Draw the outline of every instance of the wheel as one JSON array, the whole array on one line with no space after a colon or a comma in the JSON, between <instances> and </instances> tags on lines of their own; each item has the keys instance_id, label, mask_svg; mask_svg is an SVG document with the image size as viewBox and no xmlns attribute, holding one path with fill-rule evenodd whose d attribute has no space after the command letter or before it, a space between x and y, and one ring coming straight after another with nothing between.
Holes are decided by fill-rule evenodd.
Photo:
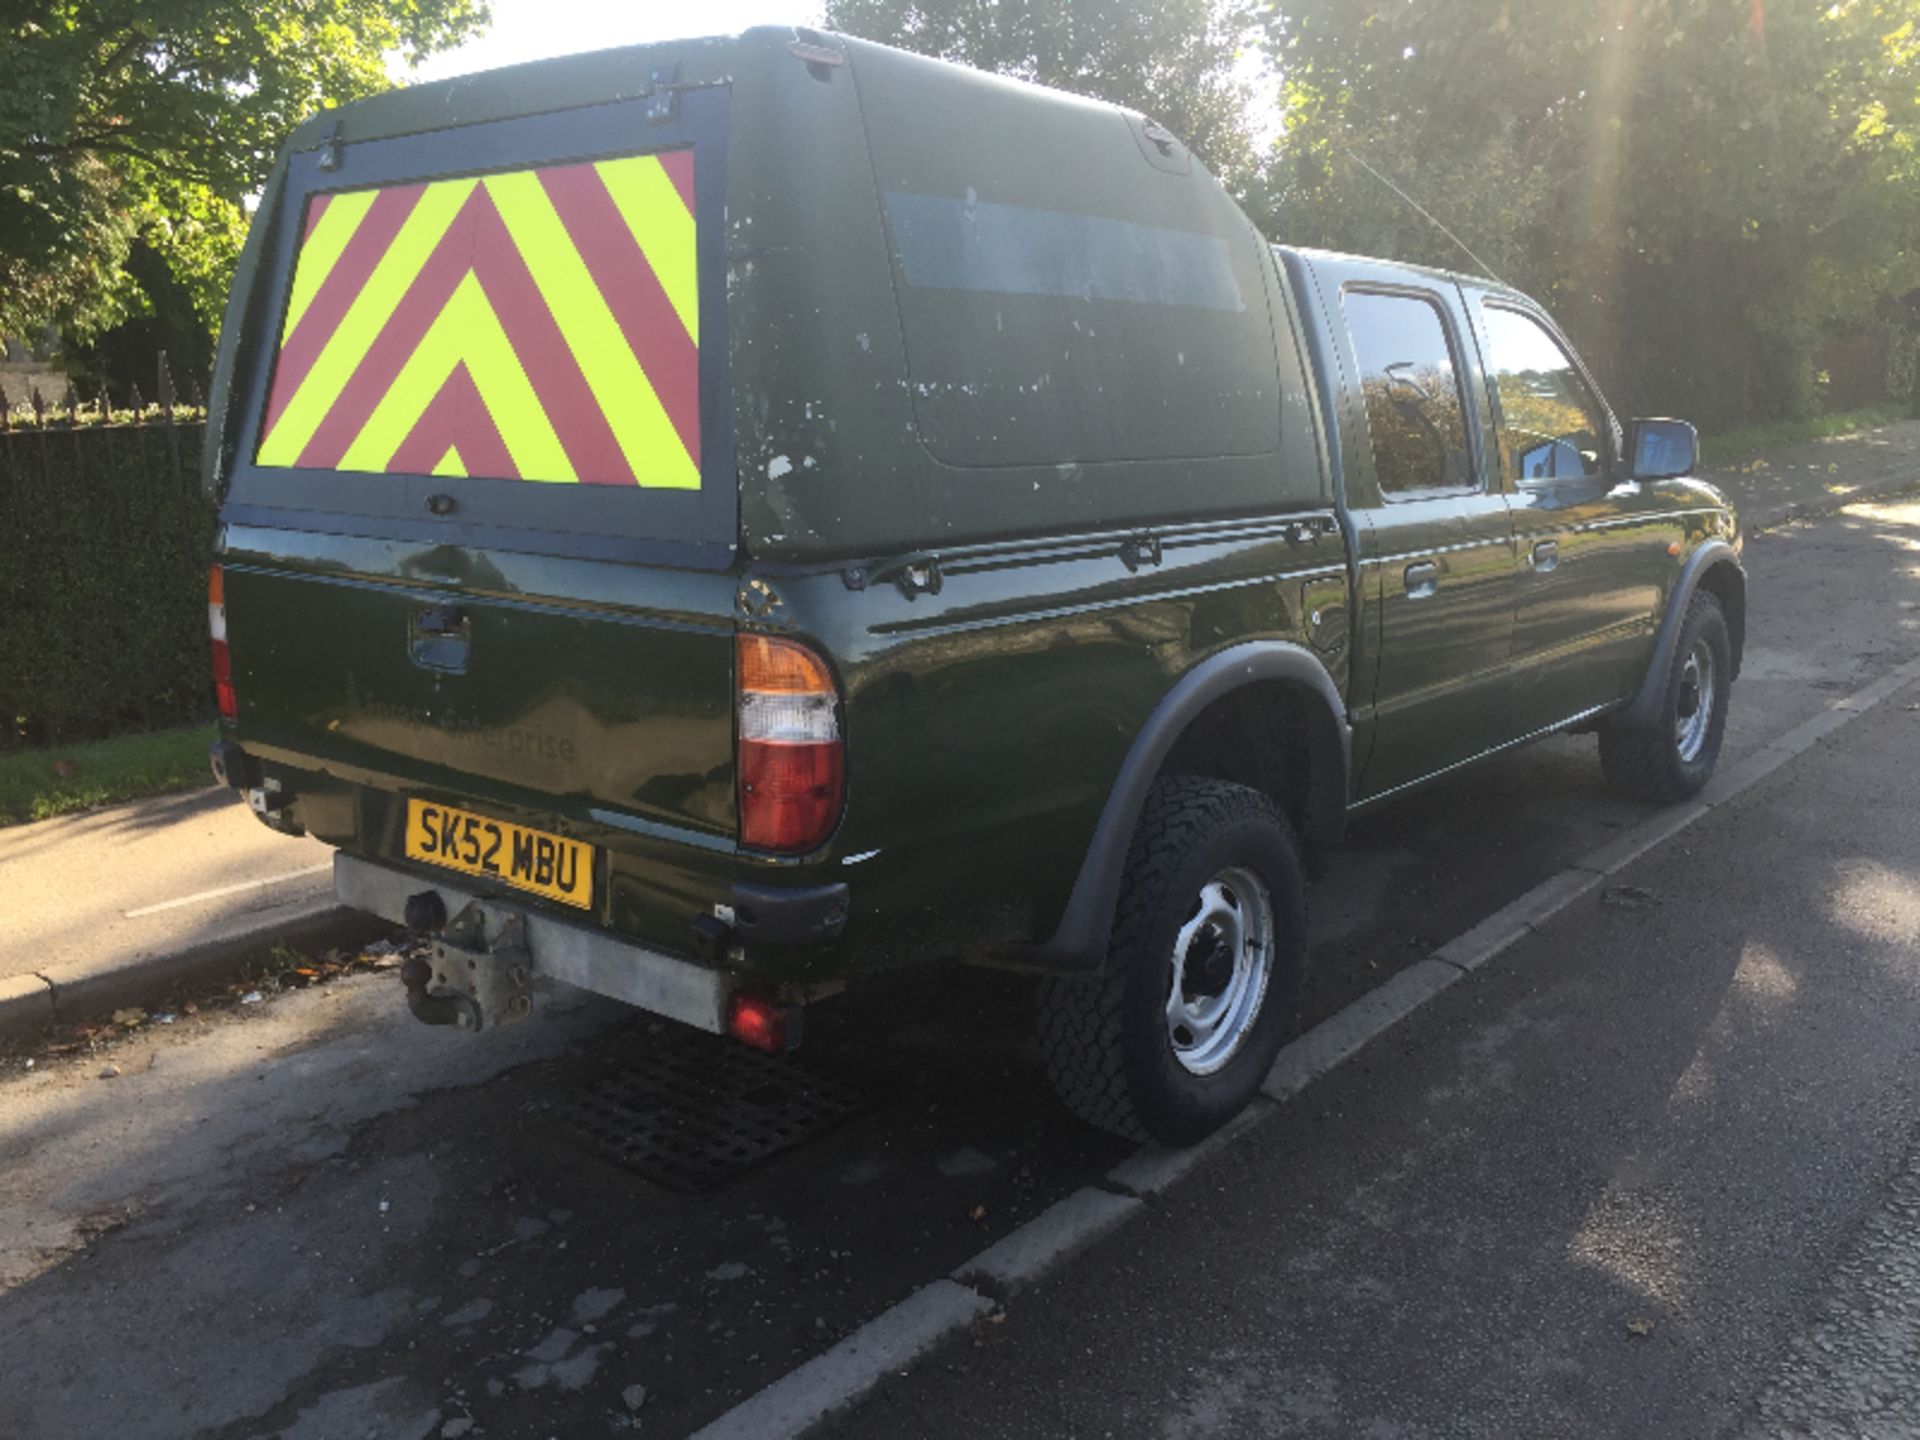
<instances>
[{"instance_id":1,"label":"wheel","mask_svg":"<svg viewBox=\"0 0 1920 1440\"><path fill-rule=\"evenodd\" d=\"M1625 797L1662 804L1674 803L1696 794L1712 775L1722 743L1729 704L1731 676L1731 649L1725 617L1717 598L1702 589L1690 601L1654 721L1643 728L1610 723L1600 730L1600 754L1603 772L1610 786Z\"/></svg>"},{"instance_id":2,"label":"wheel","mask_svg":"<svg viewBox=\"0 0 1920 1440\"><path fill-rule=\"evenodd\" d=\"M1039 989L1039 1027L1050 1079L1065 1105L1087 1122L1118 1135L1179 1146L1195 1143L1233 1117L1252 1099L1271 1067L1296 1000L1307 948L1303 869L1291 827L1271 799L1248 787L1198 777L1171 777L1155 783L1132 841L1103 975L1096 979L1049 979Z\"/></svg>"}]
</instances>

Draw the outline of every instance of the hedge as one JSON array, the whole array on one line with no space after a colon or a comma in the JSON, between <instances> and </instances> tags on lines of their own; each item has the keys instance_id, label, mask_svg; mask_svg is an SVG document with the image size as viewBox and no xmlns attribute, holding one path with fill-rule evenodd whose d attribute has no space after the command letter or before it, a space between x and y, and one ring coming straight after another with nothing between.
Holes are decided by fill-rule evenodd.
<instances>
[{"instance_id":1,"label":"hedge","mask_svg":"<svg viewBox=\"0 0 1920 1440\"><path fill-rule=\"evenodd\" d=\"M214 513L200 493L198 473L204 421L183 421L169 408L130 423L82 423L75 415L24 425L0 415L0 717L5 719L0 748L55 743L197 723L211 714L205 582L214 532Z\"/></svg>"}]
</instances>

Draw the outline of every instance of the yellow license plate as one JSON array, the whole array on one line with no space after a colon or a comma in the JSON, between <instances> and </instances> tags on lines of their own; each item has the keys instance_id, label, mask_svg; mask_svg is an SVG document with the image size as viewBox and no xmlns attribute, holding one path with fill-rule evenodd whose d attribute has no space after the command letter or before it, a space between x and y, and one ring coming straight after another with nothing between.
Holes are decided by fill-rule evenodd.
<instances>
[{"instance_id":1,"label":"yellow license plate","mask_svg":"<svg viewBox=\"0 0 1920 1440\"><path fill-rule=\"evenodd\" d=\"M592 906L593 846L578 841L419 799L409 799L405 847L406 858L488 878L583 910Z\"/></svg>"}]
</instances>

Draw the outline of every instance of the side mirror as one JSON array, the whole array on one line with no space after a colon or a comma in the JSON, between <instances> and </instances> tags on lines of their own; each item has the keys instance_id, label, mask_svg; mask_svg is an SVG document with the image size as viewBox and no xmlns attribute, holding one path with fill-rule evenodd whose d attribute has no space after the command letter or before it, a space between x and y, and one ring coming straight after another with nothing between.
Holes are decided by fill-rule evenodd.
<instances>
[{"instance_id":1,"label":"side mirror","mask_svg":"<svg viewBox=\"0 0 1920 1440\"><path fill-rule=\"evenodd\" d=\"M1640 482L1666 480L1690 475L1699 464L1699 443L1697 429L1688 422L1666 419L1638 419L1632 423L1629 440L1632 480Z\"/></svg>"}]
</instances>

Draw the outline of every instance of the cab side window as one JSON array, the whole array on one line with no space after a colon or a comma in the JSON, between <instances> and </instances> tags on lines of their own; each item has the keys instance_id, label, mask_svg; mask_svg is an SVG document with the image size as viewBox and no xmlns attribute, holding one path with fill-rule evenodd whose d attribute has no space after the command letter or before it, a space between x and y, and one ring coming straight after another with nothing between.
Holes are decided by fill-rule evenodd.
<instances>
[{"instance_id":1,"label":"cab side window","mask_svg":"<svg viewBox=\"0 0 1920 1440\"><path fill-rule=\"evenodd\" d=\"M1475 478L1465 430L1465 406L1446 324L1439 306L1430 299L1406 294L1348 291L1344 298L1346 317L1360 374L1377 479L1387 497L1422 491L1475 488Z\"/></svg>"},{"instance_id":2,"label":"cab side window","mask_svg":"<svg viewBox=\"0 0 1920 1440\"><path fill-rule=\"evenodd\" d=\"M1483 311L1489 344L1488 373L1501 414L1500 447L1505 476L1522 483L1599 476L1606 468L1608 425L1601 407L1564 348L1535 318L1518 311L1488 304Z\"/></svg>"}]
</instances>

